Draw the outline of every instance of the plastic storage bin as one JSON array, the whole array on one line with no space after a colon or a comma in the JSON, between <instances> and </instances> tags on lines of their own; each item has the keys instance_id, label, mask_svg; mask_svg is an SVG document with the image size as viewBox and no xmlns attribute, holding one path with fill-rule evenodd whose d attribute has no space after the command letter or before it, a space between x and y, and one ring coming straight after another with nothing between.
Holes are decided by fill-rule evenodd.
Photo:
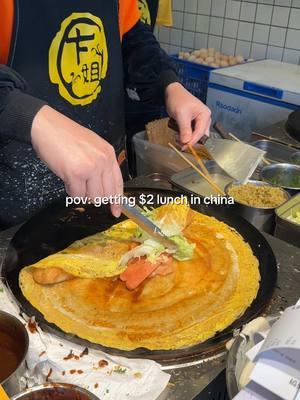
<instances>
[{"instance_id":1,"label":"plastic storage bin","mask_svg":"<svg viewBox=\"0 0 300 400\"><path fill-rule=\"evenodd\" d=\"M179 59L177 55L172 55L171 58L173 64L176 70L182 84L195 96L205 103L207 95L208 85L210 74L211 71L217 69L217 68L207 66L195 63L190 61Z\"/></svg>"}]
</instances>

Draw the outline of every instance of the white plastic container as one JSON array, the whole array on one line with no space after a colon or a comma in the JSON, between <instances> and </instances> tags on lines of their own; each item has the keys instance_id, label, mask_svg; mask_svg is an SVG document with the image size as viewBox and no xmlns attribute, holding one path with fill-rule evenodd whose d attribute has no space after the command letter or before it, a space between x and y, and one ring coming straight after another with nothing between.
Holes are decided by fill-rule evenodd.
<instances>
[{"instance_id":1,"label":"white plastic container","mask_svg":"<svg viewBox=\"0 0 300 400\"><path fill-rule=\"evenodd\" d=\"M300 67L296 65L284 63L272 60L264 60L211 71L208 88L207 105L212 111L213 122L220 121L228 131L233 133L240 138L244 140L248 140L252 131L256 129L260 129L264 127L286 119L290 113L296 109L300 108Z\"/></svg>"}]
</instances>

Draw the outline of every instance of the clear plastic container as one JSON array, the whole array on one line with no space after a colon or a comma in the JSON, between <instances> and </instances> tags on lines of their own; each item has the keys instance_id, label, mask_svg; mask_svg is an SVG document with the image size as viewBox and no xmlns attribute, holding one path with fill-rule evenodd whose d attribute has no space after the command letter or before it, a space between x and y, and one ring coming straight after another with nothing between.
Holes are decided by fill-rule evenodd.
<instances>
[{"instance_id":1,"label":"clear plastic container","mask_svg":"<svg viewBox=\"0 0 300 400\"><path fill-rule=\"evenodd\" d=\"M167 147L151 143L147 140L147 136L145 130L136 134L133 139L136 161L136 166L137 176L146 175L154 173L161 173L167 175L168 177L175 173L187 168L188 164L177 155L174 150L167 148ZM186 152L185 156L194 162L194 157Z\"/></svg>"}]
</instances>

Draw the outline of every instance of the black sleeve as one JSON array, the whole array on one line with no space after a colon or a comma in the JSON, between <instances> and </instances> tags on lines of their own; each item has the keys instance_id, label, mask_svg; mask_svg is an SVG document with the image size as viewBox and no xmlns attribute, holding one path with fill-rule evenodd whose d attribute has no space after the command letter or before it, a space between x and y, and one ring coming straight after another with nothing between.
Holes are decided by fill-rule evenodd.
<instances>
[{"instance_id":1,"label":"black sleeve","mask_svg":"<svg viewBox=\"0 0 300 400\"><path fill-rule=\"evenodd\" d=\"M38 111L47 103L28 94L26 95L27 85L23 78L20 75L10 68L4 65L0 65L0 138L10 138L29 143L31 142L31 129L33 120Z\"/></svg>"},{"instance_id":2,"label":"black sleeve","mask_svg":"<svg viewBox=\"0 0 300 400\"><path fill-rule=\"evenodd\" d=\"M171 83L180 81L179 80L168 56L161 48L152 32L150 27L139 21L129 32L124 35L122 45L125 82L125 87L130 98L146 102L160 104L164 104L164 95L166 87Z\"/></svg>"}]
</instances>

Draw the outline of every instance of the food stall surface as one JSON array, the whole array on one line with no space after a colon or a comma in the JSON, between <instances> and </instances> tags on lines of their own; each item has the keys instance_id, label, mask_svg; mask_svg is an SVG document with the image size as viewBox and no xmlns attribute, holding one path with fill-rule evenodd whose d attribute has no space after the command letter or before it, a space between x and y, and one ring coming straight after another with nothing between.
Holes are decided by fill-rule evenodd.
<instances>
[{"instance_id":1,"label":"food stall surface","mask_svg":"<svg viewBox=\"0 0 300 400\"><path fill-rule=\"evenodd\" d=\"M293 146L293 148L300 148L300 144L299 141L289 135L286 129L286 120L285 120L272 124L261 129L255 129L251 136L251 142L264 139L278 141L278 142L289 146Z\"/></svg>"},{"instance_id":2,"label":"food stall surface","mask_svg":"<svg viewBox=\"0 0 300 400\"><path fill-rule=\"evenodd\" d=\"M300 249L286 243L267 234L264 234L272 248L277 259L278 267L278 280L274 295L272 300L265 312L266 315L274 314L293 304L298 300L300 283ZM226 355L224 352L216 358L211 360L206 360L199 364L195 365L189 365L175 369L173 368L166 371L172 375L170 381L165 391L160 395L159 400L173 400L182 399L191 400L201 392L208 384L214 380L225 367ZM16 227L6 231L0 232L0 269L9 242L17 229ZM161 188L159 182L155 183L152 179L148 179L144 177L139 177L130 182L127 187L143 186L149 188ZM213 399L214 394L211 393Z\"/></svg>"}]
</instances>

